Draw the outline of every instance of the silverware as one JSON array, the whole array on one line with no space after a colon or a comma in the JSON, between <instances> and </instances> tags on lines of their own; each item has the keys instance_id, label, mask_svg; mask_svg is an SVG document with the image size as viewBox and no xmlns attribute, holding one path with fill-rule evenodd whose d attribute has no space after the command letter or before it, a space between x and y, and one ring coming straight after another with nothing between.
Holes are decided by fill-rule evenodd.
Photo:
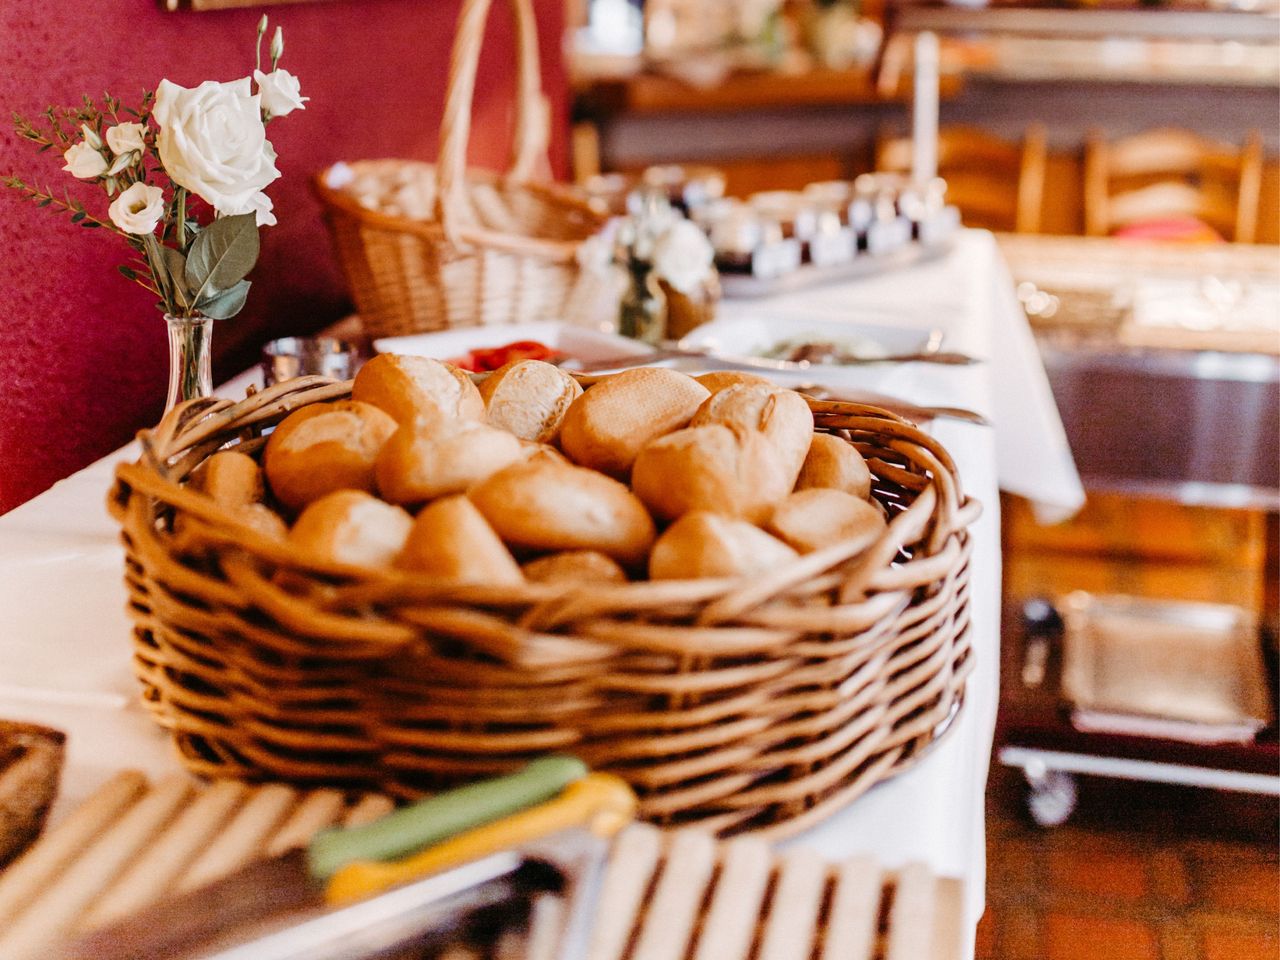
<instances>
[{"instance_id":1,"label":"silverware","mask_svg":"<svg viewBox=\"0 0 1280 960\"><path fill-rule=\"evenodd\" d=\"M720 369L764 369L790 371L820 370L826 367L852 366L889 363L907 363L918 362L965 366L981 362L978 358L958 352L927 350L876 357L858 356L850 354L833 354L837 358L831 363L797 361L760 357L725 357L703 350L675 347L657 349L649 354L624 356L591 361L566 361L562 365L565 369L583 373L606 370L620 370L670 359L696 359Z\"/></svg>"}]
</instances>

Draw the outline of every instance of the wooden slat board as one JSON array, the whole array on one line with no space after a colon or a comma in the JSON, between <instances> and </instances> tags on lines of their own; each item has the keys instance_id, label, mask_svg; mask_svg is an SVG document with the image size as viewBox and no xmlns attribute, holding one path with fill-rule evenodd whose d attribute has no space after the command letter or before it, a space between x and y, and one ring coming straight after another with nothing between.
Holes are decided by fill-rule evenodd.
<instances>
[{"instance_id":1,"label":"wooden slat board","mask_svg":"<svg viewBox=\"0 0 1280 960\"><path fill-rule=\"evenodd\" d=\"M813 851L801 849L777 852L761 840L746 836L719 843L692 831L665 832L637 823L622 833L614 845L598 903L590 960L843 960L955 960L965 954L962 884L934 876L924 865L911 865L896 873L885 872L865 857L831 865Z\"/></svg>"},{"instance_id":2,"label":"wooden slat board","mask_svg":"<svg viewBox=\"0 0 1280 960\"><path fill-rule=\"evenodd\" d=\"M964 933L961 884L937 878L919 864L888 874L864 857L832 865L810 850L777 851L751 836L720 843L699 830L668 832L637 823L617 837L603 877L589 960L955 960L963 955ZM306 843L317 830L331 825L367 822L391 810L391 801L379 795L354 796L331 790L300 791L278 784L254 787L228 781L201 787L184 774L149 783L138 772L119 773L0 876L0 956L8 960L36 960L51 939L123 917L170 890L187 890L233 871L256 856L276 854ZM528 955L554 959L554 949L545 944Z\"/></svg>"}]
</instances>

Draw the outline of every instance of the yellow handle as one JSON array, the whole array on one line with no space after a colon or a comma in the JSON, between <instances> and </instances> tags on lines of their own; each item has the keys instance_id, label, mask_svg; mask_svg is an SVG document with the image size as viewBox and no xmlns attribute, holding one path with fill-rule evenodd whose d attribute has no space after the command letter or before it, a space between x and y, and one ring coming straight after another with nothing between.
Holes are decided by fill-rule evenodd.
<instances>
[{"instance_id":1,"label":"yellow handle","mask_svg":"<svg viewBox=\"0 0 1280 960\"><path fill-rule=\"evenodd\" d=\"M332 904L374 895L385 889L506 849L518 846L571 827L583 826L602 836L609 836L617 832L632 819L638 801L624 780L608 774L592 774L567 786L559 797L511 816L463 833L402 860L391 862L361 861L349 864L332 875L325 895Z\"/></svg>"}]
</instances>

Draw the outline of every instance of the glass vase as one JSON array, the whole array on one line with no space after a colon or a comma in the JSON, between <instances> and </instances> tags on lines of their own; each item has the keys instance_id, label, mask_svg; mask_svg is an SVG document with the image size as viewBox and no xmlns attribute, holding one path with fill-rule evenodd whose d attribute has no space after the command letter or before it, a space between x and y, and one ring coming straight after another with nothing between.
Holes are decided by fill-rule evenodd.
<instances>
[{"instance_id":1,"label":"glass vase","mask_svg":"<svg viewBox=\"0 0 1280 960\"><path fill-rule=\"evenodd\" d=\"M211 349L212 319L204 316L179 317L166 314L169 350L169 381L165 413L184 401L209 396L212 392Z\"/></svg>"},{"instance_id":2,"label":"glass vase","mask_svg":"<svg viewBox=\"0 0 1280 960\"><path fill-rule=\"evenodd\" d=\"M620 305L619 332L623 335L651 344L656 344L665 337L667 321L667 305L665 296L652 270L633 270L629 288L624 295Z\"/></svg>"}]
</instances>

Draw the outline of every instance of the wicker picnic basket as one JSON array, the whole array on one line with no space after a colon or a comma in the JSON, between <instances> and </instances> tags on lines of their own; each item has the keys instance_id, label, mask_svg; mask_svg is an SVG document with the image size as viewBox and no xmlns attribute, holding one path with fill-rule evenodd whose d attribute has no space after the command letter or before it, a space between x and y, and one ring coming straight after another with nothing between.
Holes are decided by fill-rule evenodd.
<instances>
[{"instance_id":1,"label":"wicker picnic basket","mask_svg":"<svg viewBox=\"0 0 1280 960\"><path fill-rule=\"evenodd\" d=\"M973 660L969 642L970 538L967 529L980 508L962 494L952 460L934 439L890 412L860 404L810 401L817 428L855 443L873 469L875 497L893 517L883 537L859 555L838 543L755 579L458 587L407 573L328 564L250 529L182 481L211 453L227 444L256 456L265 442L262 432L302 405L348 397L350 385L310 377L280 384L238 402L209 398L179 406L142 437L143 458L118 468L110 509L122 525L137 672L154 719L170 730L188 767L204 775L378 788L403 798L515 767L547 751L566 751L629 780L641 797L641 815L665 825L697 824L723 833L759 830L785 835L822 818L917 759L955 716Z\"/></svg>"},{"instance_id":2,"label":"wicker picnic basket","mask_svg":"<svg viewBox=\"0 0 1280 960\"><path fill-rule=\"evenodd\" d=\"M541 93L535 20L530 0L513 0L517 29L517 111L513 165L505 175L466 169L472 97L489 0L465 0L459 17L441 126L439 165L396 160L363 161L350 165L352 175L418 180L434 212L425 220L367 208L354 193L336 186L332 168L313 178L313 188L324 207L333 242L367 333L376 338L471 325L558 320L578 272L576 253L581 242L599 230L603 219L571 188L532 181L540 165L544 165L549 129L548 111Z\"/></svg>"}]
</instances>

